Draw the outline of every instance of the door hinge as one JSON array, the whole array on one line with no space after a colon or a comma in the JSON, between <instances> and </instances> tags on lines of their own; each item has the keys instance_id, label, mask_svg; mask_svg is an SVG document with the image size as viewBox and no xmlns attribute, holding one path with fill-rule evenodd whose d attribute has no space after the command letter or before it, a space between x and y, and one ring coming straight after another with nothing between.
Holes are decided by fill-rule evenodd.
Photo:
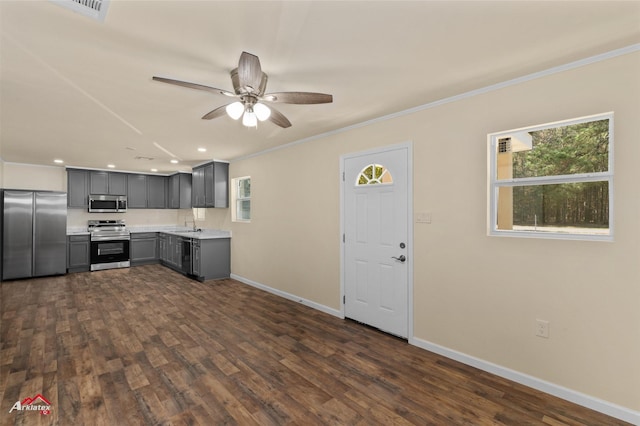
<instances>
[{"instance_id":1,"label":"door hinge","mask_svg":"<svg viewBox=\"0 0 640 426\"><path fill-rule=\"evenodd\" d=\"M343 238L342 239L344 244L345 242L345 235L343 232Z\"/></svg>"},{"instance_id":2,"label":"door hinge","mask_svg":"<svg viewBox=\"0 0 640 426\"><path fill-rule=\"evenodd\" d=\"M342 180L345 181L345 172L343 172L342 175Z\"/></svg>"},{"instance_id":3,"label":"door hinge","mask_svg":"<svg viewBox=\"0 0 640 426\"><path fill-rule=\"evenodd\" d=\"M347 296L343 295L343 304L346 304L346 297Z\"/></svg>"}]
</instances>

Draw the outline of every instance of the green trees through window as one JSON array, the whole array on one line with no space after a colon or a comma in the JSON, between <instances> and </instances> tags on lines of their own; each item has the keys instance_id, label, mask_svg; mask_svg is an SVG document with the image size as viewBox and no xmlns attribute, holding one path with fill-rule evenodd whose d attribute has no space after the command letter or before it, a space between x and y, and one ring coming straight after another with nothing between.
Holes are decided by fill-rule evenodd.
<instances>
[{"instance_id":1,"label":"green trees through window","mask_svg":"<svg viewBox=\"0 0 640 426\"><path fill-rule=\"evenodd\" d=\"M599 173L608 171L609 157L609 119L596 121L530 132L533 144L532 149L513 153L513 178L521 178ZM525 226L562 226L608 228L609 224L609 197L607 180L597 182L583 182L548 185L536 185L513 187L513 224Z\"/></svg>"},{"instance_id":2,"label":"green trees through window","mask_svg":"<svg viewBox=\"0 0 640 426\"><path fill-rule=\"evenodd\" d=\"M495 235L520 233L595 236L599 239L611 239L610 217L612 201L613 175L612 164L612 142L613 114L609 113L562 122L491 134L490 139L490 206L491 221L490 234Z\"/></svg>"}]
</instances>

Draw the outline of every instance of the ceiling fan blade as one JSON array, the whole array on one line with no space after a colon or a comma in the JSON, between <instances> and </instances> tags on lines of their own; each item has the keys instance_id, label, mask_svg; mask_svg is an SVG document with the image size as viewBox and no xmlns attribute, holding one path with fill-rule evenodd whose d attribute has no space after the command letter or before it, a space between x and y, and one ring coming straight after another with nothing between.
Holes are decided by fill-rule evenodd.
<instances>
[{"instance_id":1,"label":"ceiling fan blade","mask_svg":"<svg viewBox=\"0 0 640 426\"><path fill-rule=\"evenodd\" d=\"M172 84L189 88L207 91L218 94L222 94L228 96L235 97L237 96L233 93L225 90L203 85L199 84L161 77L153 76L152 79L156 81Z\"/></svg>"},{"instance_id":2,"label":"ceiling fan blade","mask_svg":"<svg viewBox=\"0 0 640 426\"><path fill-rule=\"evenodd\" d=\"M260 89L263 74L261 68L260 62L258 57L252 54L246 52L242 52L238 66L238 70L239 86L246 89L249 92L258 93Z\"/></svg>"},{"instance_id":3,"label":"ceiling fan blade","mask_svg":"<svg viewBox=\"0 0 640 426\"><path fill-rule=\"evenodd\" d=\"M276 102L294 104L311 104L332 103L333 99L332 95L319 93L305 92L276 92L263 95L263 100L271 102Z\"/></svg>"},{"instance_id":4,"label":"ceiling fan blade","mask_svg":"<svg viewBox=\"0 0 640 426\"><path fill-rule=\"evenodd\" d=\"M274 123L275 124L283 128L287 128L292 126L291 122L281 113L272 107L270 106L271 113L268 119Z\"/></svg>"},{"instance_id":5,"label":"ceiling fan blade","mask_svg":"<svg viewBox=\"0 0 640 426\"><path fill-rule=\"evenodd\" d=\"M202 119L206 119L208 120L220 117L224 115L226 115L226 109L227 105L223 105L223 106L217 108L211 111L203 116Z\"/></svg>"}]
</instances>

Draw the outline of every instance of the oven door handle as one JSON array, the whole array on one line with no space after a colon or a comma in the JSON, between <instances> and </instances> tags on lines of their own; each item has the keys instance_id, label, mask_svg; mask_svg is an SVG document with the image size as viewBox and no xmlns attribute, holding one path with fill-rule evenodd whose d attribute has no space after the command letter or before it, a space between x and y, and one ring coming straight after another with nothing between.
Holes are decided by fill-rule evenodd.
<instances>
[{"instance_id":1,"label":"oven door handle","mask_svg":"<svg viewBox=\"0 0 640 426\"><path fill-rule=\"evenodd\" d=\"M91 240L92 242L99 241L119 241L130 240L130 236L126 235L124 236L91 236Z\"/></svg>"}]
</instances>

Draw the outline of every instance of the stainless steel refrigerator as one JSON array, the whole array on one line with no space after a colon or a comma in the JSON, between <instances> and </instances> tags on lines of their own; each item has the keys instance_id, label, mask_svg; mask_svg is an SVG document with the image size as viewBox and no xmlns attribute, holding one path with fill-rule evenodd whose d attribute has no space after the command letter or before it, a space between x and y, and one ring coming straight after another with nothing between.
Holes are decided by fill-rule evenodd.
<instances>
[{"instance_id":1,"label":"stainless steel refrigerator","mask_svg":"<svg viewBox=\"0 0 640 426\"><path fill-rule=\"evenodd\" d=\"M66 236L67 194L60 192L13 190L2 190L2 280L62 274L66 273Z\"/></svg>"}]
</instances>

